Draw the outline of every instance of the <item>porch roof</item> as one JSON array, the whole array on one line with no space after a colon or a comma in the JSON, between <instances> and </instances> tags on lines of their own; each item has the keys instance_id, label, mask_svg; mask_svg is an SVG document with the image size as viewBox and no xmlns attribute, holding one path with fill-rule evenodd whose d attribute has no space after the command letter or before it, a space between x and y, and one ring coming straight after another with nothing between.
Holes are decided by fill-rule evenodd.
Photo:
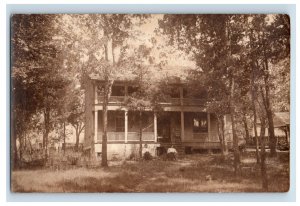
<instances>
[{"instance_id":1,"label":"porch roof","mask_svg":"<svg viewBox=\"0 0 300 206\"><path fill-rule=\"evenodd\" d=\"M278 113L274 113L273 121L274 123L274 127L280 127L290 125L290 113L288 112L276 112Z\"/></svg>"}]
</instances>

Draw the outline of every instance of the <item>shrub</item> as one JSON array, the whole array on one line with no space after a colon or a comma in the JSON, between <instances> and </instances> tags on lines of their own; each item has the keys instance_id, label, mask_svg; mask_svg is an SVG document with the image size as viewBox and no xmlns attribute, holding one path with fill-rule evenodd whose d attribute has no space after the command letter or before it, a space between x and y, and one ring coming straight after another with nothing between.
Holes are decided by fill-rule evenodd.
<instances>
[{"instance_id":1,"label":"shrub","mask_svg":"<svg viewBox=\"0 0 300 206\"><path fill-rule=\"evenodd\" d=\"M144 160L149 161L147 160L152 160L152 157L150 153L149 152L145 152L143 158Z\"/></svg>"}]
</instances>

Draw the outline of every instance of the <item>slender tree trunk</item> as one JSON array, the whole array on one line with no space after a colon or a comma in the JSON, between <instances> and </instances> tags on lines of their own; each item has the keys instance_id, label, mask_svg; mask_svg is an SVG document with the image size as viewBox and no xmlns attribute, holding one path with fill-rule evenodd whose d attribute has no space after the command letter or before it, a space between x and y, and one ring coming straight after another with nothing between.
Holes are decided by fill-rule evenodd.
<instances>
[{"instance_id":1,"label":"slender tree trunk","mask_svg":"<svg viewBox=\"0 0 300 206\"><path fill-rule=\"evenodd\" d=\"M107 159L107 123L108 125L107 118L108 114L107 108L107 104L108 100L106 95L104 96L103 107L103 128L102 145L102 160L101 164L103 167L107 167L108 166Z\"/></svg>"},{"instance_id":2,"label":"slender tree trunk","mask_svg":"<svg viewBox=\"0 0 300 206\"><path fill-rule=\"evenodd\" d=\"M75 127L76 137L75 150L77 153L79 150L79 126L77 125L76 129Z\"/></svg>"},{"instance_id":3,"label":"slender tree trunk","mask_svg":"<svg viewBox=\"0 0 300 206\"><path fill-rule=\"evenodd\" d=\"M107 125L108 107L108 103L110 98L113 82L113 80L110 80L109 75L109 71L105 70L107 71L104 71L105 79L104 100L103 98L103 127L102 146L102 159L101 164L103 167L107 167L108 166L107 159ZM108 41L105 45L104 43L105 53L105 60L108 61L109 61L108 52L109 54L108 47Z\"/></svg>"},{"instance_id":4,"label":"slender tree trunk","mask_svg":"<svg viewBox=\"0 0 300 206\"><path fill-rule=\"evenodd\" d=\"M44 122L45 130L43 138L43 140L44 146L43 144L44 150L44 156L46 162L48 158L48 137L50 130L50 109L48 108L46 108L44 112Z\"/></svg>"},{"instance_id":5,"label":"slender tree trunk","mask_svg":"<svg viewBox=\"0 0 300 206\"><path fill-rule=\"evenodd\" d=\"M225 158L225 153L224 149L225 151L225 146L224 139L222 133L222 125L220 124L221 120L222 117L219 117L217 114L217 123L218 135L220 143L220 146L222 158Z\"/></svg>"},{"instance_id":6,"label":"slender tree trunk","mask_svg":"<svg viewBox=\"0 0 300 206\"><path fill-rule=\"evenodd\" d=\"M257 125L257 113L255 104L256 94L255 84L256 74L256 68L254 55L255 54L251 53L252 63L251 62L252 67L251 76L251 104L253 115L253 121L254 135L255 141L256 157L256 161L258 165L260 163L259 148L258 142ZM253 44L253 33L251 30L250 41L251 49L253 49L254 51Z\"/></svg>"},{"instance_id":7,"label":"slender tree trunk","mask_svg":"<svg viewBox=\"0 0 300 206\"><path fill-rule=\"evenodd\" d=\"M108 113L108 104L111 93L112 85L113 85L113 81L108 80L108 78L107 77L105 82L106 82L104 94L103 107L103 128L102 145L102 160L101 164L103 167L107 167L108 166L107 159L107 136L108 128L107 130L108 121L107 123Z\"/></svg>"},{"instance_id":8,"label":"slender tree trunk","mask_svg":"<svg viewBox=\"0 0 300 206\"><path fill-rule=\"evenodd\" d=\"M240 156L238 142L238 138L236 134L235 123L235 119L234 114L235 116L234 106L234 102L233 104L234 98L234 91L235 85L234 78L232 78L231 82L231 86L230 103L230 109L231 121L232 131L233 141L234 159L234 171L236 176L239 176L240 174Z\"/></svg>"},{"instance_id":9,"label":"slender tree trunk","mask_svg":"<svg viewBox=\"0 0 300 206\"><path fill-rule=\"evenodd\" d=\"M261 121L261 132L260 136L261 140L260 142L261 146L261 171L262 183L262 187L263 191L268 191L268 180L267 175L265 159L266 160L265 143L265 118L266 117L262 116Z\"/></svg>"},{"instance_id":10,"label":"slender tree trunk","mask_svg":"<svg viewBox=\"0 0 300 206\"><path fill-rule=\"evenodd\" d=\"M264 49L264 64L265 70L264 74L265 92L265 106L268 122L269 128L268 126L269 137L270 155L274 157L275 155L276 157L276 139L275 135L274 130L273 116L271 103L270 96L270 89L269 85L270 83L269 76L269 72L268 59L266 55L266 51Z\"/></svg>"},{"instance_id":11,"label":"slender tree trunk","mask_svg":"<svg viewBox=\"0 0 300 206\"><path fill-rule=\"evenodd\" d=\"M225 137L225 129L224 116L221 120L221 132L224 145L224 152L227 156L228 152L228 148L227 143Z\"/></svg>"},{"instance_id":12,"label":"slender tree trunk","mask_svg":"<svg viewBox=\"0 0 300 206\"><path fill-rule=\"evenodd\" d=\"M247 141L249 138L250 138L248 125L247 120L245 114L243 116L243 123L246 136Z\"/></svg>"},{"instance_id":13,"label":"slender tree trunk","mask_svg":"<svg viewBox=\"0 0 300 206\"><path fill-rule=\"evenodd\" d=\"M253 119L254 135L255 141L256 157L256 161L259 165L260 161L259 151L258 142L257 126L257 115L256 108L255 104L254 97L252 94L252 103Z\"/></svg>"},{"instance_id":14,"label":"slender tree trunk","mask_svg":"<svg viewBox=\"0 0 300 206\"><path fill-rule=\"evenodd\" d=\"M234 102L235 82L233 74L230 75L232 75L230 81L230 102L229 100L230 106L231 125L232 129L233 144L234 156L234 172L236 177L240 175L241 172L240 167L240 156L238 142L238 138L236 134L235 123L235 109ZM225 30L225 39L227 39L226 45L229 52L229 56L231 56L232 53L231 48L231 40L230 21L228 20L226 21Z\"/></svg>"},{"instance_id":15,"label":"slender tree trunk","mask_svg":"<svg viewBox=\"0 0 300 206\"><path fill-rule=\"evenodd\" d=\"M139 111L139 155L141 159L142 157L142 113L143 112Z\"/></svg>"}]
</instances>

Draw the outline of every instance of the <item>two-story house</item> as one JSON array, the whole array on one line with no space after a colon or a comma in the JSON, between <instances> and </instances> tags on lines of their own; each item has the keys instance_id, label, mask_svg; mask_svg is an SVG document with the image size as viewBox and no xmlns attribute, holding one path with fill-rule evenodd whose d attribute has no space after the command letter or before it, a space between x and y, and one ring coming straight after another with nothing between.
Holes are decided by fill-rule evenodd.
<instances>
[{"instance_id":1,"label":"two-story house","mask_svg":"<svg viewBox=\"0 0 300 206\"><path fill-rule=\"evenodd\" d=\"M184 84L179 81L174 83L174 89L169 101L161 103L162 111L158 112L149 110L142 113L142 145L146 144L153 155L158 155L165 149L172 145L181 153L189 152L194 149L203 149L208 150L220 148L217 125L217 121L215 115L208 113L206 109L206 102L205 97L192 97L188 95L188 91L185 89ZM121 158L133 155L137 155L139 150L139 116L137 112L131 111L124 105L124 101L127 96L134 92L135 88L131 82L121 81L115 81L112 87L112 91L108 106L108 135L107 150L109 159L115 157ZM99 92L99 88L104 82L94 77L89 77L86 82L85 87L85 130L84 149L97 156L101 156L103 123L102 120L102 106L103 98Z\"/></svg>"}]
</instances>

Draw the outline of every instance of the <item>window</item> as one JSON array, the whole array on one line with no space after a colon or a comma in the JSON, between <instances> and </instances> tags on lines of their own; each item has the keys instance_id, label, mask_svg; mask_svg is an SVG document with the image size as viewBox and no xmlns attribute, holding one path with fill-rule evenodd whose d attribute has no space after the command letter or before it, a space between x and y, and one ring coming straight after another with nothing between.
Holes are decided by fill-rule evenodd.
<instances>
[{"instance_id":1,"label":"window","mask_svg":"<svg viewBox=\"0 0 300 206\"><path fill-rule=\"evenodd\" d=\"M183 88L183 98L187 98L188 96L188 92L186 88Z\"/></svg>"},{"instance_id":2,"label":"window","mask_svg":"<svg viewBox=\"0 0 300 206\"><path fill-rule=\"evenodd\" d=\"M128 95L131 95L137 92L138 92L138 87L136 86L128 86Z\"/></svg>"},{"instance_id":3,"label":"window","mask_svg":"<svg viewBox=\"0 0 300 206\"><path fill-rule=\"evenodd\" d=\"M208 132L208 126L207 119L206 115L202 115L203 114L199 115L195 115L193 118L193 132L195 133Z\"/></svg>"},{"instance_id":4,"label":"window","mask_svg":"<svg viewBox=\"0 0 300 206\"><path fill-rule=\"evenodd\" d=\"M200 90L196 92L195 92L193 96L195 97L193 98L200 99L206 99L207 97L207 91L205 90Z\"/></svg>"},{"instance_id":5,"label":"window","mask_svg":"<svg viewBox=\"0 0 300 206\"><path fill-rule=\"evenodd\" d=\"M120 86L116 85L118 86L112 86L112 91L111 96L125 96L125 87L124 86Z\"/></svg>"},{"instance_id":6,"label":"window","mask_svg":"<svg viewBox=\"0 0 300 206\"><path fill-rule=\"evenodd\" d=\"M174 88L172 88L171 92L170 90L170 94L171 98L180 98L180 91L178 87Z\"/></svg>"}]
</instances>

